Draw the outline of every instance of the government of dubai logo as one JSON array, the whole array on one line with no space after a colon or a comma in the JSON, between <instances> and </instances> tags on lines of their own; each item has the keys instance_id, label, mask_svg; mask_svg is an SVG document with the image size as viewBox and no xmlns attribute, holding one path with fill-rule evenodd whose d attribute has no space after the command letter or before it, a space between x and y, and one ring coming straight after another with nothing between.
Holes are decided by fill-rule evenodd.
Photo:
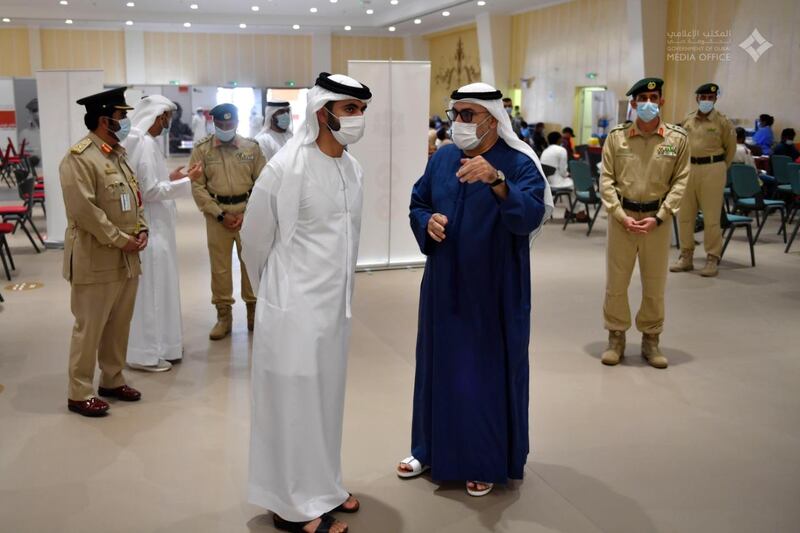
<instances>
[{"instance_id":1,"label":"government of dubai logo","mask_svg":"<svg viewBox=\"0 0 800 533\"><path fill-rule=\"evenodd\" d=\"M760 33L757 27L739 46L750 55L756 63L766 51L774 45L765 39Z\"/></svg>"}]
</instances>

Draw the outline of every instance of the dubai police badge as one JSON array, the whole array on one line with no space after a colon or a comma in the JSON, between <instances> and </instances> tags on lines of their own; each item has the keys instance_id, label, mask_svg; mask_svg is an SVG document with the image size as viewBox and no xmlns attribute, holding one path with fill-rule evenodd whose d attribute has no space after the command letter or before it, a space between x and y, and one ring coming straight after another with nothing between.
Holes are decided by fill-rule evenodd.
<instances>
[{"instance_id":1,"label":"dubai police badge","mask_svg":"<svg viewBox=\"0 0 800 533\"><path fill-rule=\"evenodd\" d=\"M677 151L675 146L670 144L662 144L657 147L657 155L661 156L672 157L677 157Z\"/></svg>"},{"instance_id":2,"label":"dubai police badge","mask_svg":"<svg viewBox=\"0 0 800 533\"><path fill-rule=\"evenodd\" d=\"M655 89L656 85L657 84L653 81L650 81L647 86L648 89L651 90Z\"/></svg>"},{"instance_id":3,"label":"dubai police badge","mask_svg":"<svg viewBox=\"0 0 800 533\"><path fill-rule=\"evenodd\" d=\"M713 94L714 93L717 91L717 86L713 85L711 85L710 90Z\"/></svg>"}]
</instances>

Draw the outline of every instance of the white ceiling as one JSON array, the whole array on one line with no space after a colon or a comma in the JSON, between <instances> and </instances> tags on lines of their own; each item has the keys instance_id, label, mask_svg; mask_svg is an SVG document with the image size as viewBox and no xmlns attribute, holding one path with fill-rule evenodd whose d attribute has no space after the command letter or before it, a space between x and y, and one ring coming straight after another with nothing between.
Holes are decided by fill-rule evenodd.
<instances>
[{"instance_id":1,"label":"white ceiling","mask_svg":"<svg viewBox=\"0 0 800 533\"><path fill-rule=\"evenodd\" d=\"M154 31L242 32L261 33L310 33L322 31L331 31L337 34L380 35L419 35L474 21L476 15L486 12L508 14L542 7L565 0L485 0L485 6L478 6L476 0L398 0L398 5L391 5L389 0L337 0L334 4L329 0L134 0L135 7L126 7L127 0L68 0L68 6L61 6L58 0L0 0L0 18L9 17L12 25L34 24L43 27L84 28L126 28L125 21L131 20L135 24L130 28ZM396 26L396 33L388 32L388 26ZM189 9L193 2L199 6L198 10ZM64 24L67 18L74 20L72 25ZM441 16L445 9L451 13L448 17ZM251 10L254 5L260 6L258 13ZM193 26L187 29L182 26L189 21ZM423 21L417 25L412 22L418 17ZM373 9L375 14L367 15L366 9ZM291 29L294 24L300 24L300 30ZM343 30L346 25L352 26L351 32ZM248 24L246 29L238 28L241 23ZM317 9L317 14L309 12L312 7Z\"/></svg>"}]
</instances>

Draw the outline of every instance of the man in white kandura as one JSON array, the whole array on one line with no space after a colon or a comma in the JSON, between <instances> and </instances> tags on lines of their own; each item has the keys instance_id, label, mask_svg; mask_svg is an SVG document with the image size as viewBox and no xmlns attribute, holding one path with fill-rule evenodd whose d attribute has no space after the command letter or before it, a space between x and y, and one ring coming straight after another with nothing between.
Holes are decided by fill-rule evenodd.
<instances>
[{"instance_id":1,"label":"man in white kandura","mask_svg":"<svg viewBox=\"0 0 800 533\"><path fill-rule=\"evenodd\" d=\"M203 108L198 107L192 118L192 122L191 126L193 134L193 144L197 143L208 135L207 126L207 122L205 117Z\"/></svg>"},{"instance_id":2,"label":"man in white kandura","mask_svg":"<svg viewBox=\"0 0 800 533\"><path fill-rule=\"evenodd\" d=\"M275 526L284 531L346 533L347 525L333 518L328 512L357 512L360 503L342 487L340 456L353 281L358 250L362 203L362 168L344 148L360 139L364 131L364 112L372 96L369 88L347 76L321 73L308 95L305 124L298 133L264 168L249 199L241 232L243 260L258 298L252 354L252 418L250 450L249 501L272 511Z\"/></svg>"},{"instance_id":3,"label":"man in white kandura","mask_svg":"<svg viewBox=\"0 0 800 533\"><path fill-rule=\"evenodd\" d=\"M191 196L191 181L202 177L202 166L197 164L188 170L188 176L183 175L183 167L179 167L169 174L161 147L163 143L159 136L168 131L176 105L164 96L152 95L141 99L136 105L131 115L132 131L123 144L128 153L128 160L138 180L146 219L150 229L149 246L140 254L143 271L138 288L128 344L127 359L128 366L134 369L155 372L166 371L182 358L182 329L175 230L177 214L174 198Z\"/></svg>"},{"instance_id":4,"label":"man in white kandura","mask_svg":"<svg viewBox=\"0 0 800 533\"><path fill-rule=\"evenodd\" d=\"M290 104L285 101L269 101L266 106L263 127L255 137L267 161L273 158L277 153L292 137L291 124L292 124Z\"/></svg>"}]
</instances>

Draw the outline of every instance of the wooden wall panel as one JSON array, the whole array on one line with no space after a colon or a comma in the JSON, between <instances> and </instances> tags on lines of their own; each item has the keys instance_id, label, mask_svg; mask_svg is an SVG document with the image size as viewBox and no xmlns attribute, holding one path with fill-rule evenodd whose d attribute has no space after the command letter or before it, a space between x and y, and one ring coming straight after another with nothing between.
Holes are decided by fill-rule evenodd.
<instances>
[{"instance_id":1,"label":"wooden wall panel","mask_svg":"<svg viewBox=\"0 0 800 533\"><path fill-rule=\"evenodd\" d=\"M332 53L331 66L333 73L348 74L347 64L348 60L404 60L406 55L403 38L387 37L374 37L344 36L334 35L331 39L331 49Z\"/></svg>"},{"instance_id":2,"label":"wooden wall panel","mask_svg":"<svg viewBox=\"0 0 800 533\"><path fill-rule=\"evenodd\" d=\"M40 29L40 36L42 47L42 69L104 69L104 84L124 84L126 80L125 54L124 35L122 31L54 29Z\"/></svg>"},{"instance_id":3,"label":"wooden wall panel","mask_svg":"<svg viewBox=\"0 0 800 533\"><path fill-rule=\"evenodd\" d=\"M444 112L449 102L449 97L452 91L465 84L480 81L480 60L477 30L475 26L468 26L444 32L425 36L429 46L429 55L431 62L431 87L430 114L444 117Z\"/></svg>"},{"instance_id":4,"label":"wooden wall panel","mask_svg":"<svg viewBox=\"0 0 800 533\"><path fill-rule=\"evenodd\" d=\"M30 64L29 39L27 28L0 28L0 54L2 54L2 61L0 61L0 76L7 77L30 77L33 75Z\"/></svg>"}]
</instances>

